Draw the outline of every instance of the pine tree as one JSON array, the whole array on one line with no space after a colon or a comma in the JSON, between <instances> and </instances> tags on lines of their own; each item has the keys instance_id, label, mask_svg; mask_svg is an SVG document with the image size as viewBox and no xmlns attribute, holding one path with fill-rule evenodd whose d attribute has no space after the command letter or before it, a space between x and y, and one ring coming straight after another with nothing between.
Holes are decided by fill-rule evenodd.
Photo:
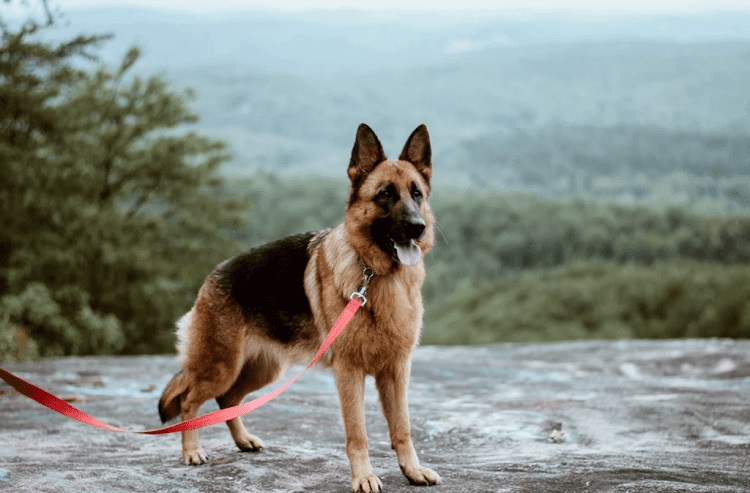
<instances>
[{"instance_id":1,"label":"pine tree","mask_svg":"<svg viewBox=\"0 0 750 493\"><path fill-rule=\"evenodd\" d=\"M140 52L133 47L116 68L101 65L89 54L105 37L81 37L59 44L39 40L38 33L55 25L51 14L45 23L29 22L14 32L4 23L0 59L0 217L4 226L0 236L0 325L34 339L41 355L169 351L172 339L172 322L189 306L196 287L209 268L237 248L226 233L241 225L244 202L227 196L217 169L230 157L224 144L188 130L197 118L187 107L191 91L176 92L164 78L131 75Z\"/></svg>"}]
</instances>

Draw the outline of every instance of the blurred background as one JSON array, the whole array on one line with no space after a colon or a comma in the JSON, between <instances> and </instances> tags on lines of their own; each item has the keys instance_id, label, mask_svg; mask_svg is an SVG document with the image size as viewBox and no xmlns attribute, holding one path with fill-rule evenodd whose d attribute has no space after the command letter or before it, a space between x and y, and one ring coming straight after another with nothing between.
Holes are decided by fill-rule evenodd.
<instances>
[{"instance_id":1,"label":"blurred background","mask_svg":"<svg viewBox=\"0 0 750 493\"><path fill-rule=\"evenodd\" d=\"M459 344L613 338L750 337L750 3L743 1L594 2L585 0L436 3L383 1L354 9L337 0L293 1L271 8L260 2L180 2L167 0L100 2L81 0L0 0L0 361L62 355L157 353L174 351L173 323L189 307L204 276L223 258L287 234L337 225L342 219L348 188L345 172L357 125L366 121L380 137L388 154L396 157L412 129L426 122L433 142L434 188L431 203L438 220L437 244L426 260L424 344Z\"/></svg>"}]
</instances>

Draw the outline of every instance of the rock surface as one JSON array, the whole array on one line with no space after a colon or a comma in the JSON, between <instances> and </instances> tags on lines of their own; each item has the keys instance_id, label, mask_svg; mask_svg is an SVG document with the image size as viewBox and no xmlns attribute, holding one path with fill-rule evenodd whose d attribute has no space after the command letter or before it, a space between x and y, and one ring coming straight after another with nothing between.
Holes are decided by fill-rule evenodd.
<instances>
[{"instance_id":1,"label":"rock surface","mask_svg":"<svg viewBox=\"0 0 750 493\"><path fill-rule=\"evenodd\" d=\"M750 492L750 341L689 340L659 341L580 342L536 345L499 345L487 347L424 347L415 352L410 397L414 440L423 462L440 472L445 484L429 490L439 492ZM0 490L18 492L303 492L349 492L349 471L335 388L330 373L313 369L274 402L244 418L249 430L264 439L267 448L260 453L243 453L236 449L224 424L201 431L201 440L211 462L198 468L181 465L179 435L148 436L114 433L92 428L53 413L0 383ZM162 389L178 366L174 357L65 358L4 367L53 393L74 400L72 404L112 425L138 429L159 427L156 404ZM415 492L399 472L372 384L368 379L366 406L371 458L387 492ZM204 413L217 407L212 401L201 408Z\"/></svg>"}]
</instances>

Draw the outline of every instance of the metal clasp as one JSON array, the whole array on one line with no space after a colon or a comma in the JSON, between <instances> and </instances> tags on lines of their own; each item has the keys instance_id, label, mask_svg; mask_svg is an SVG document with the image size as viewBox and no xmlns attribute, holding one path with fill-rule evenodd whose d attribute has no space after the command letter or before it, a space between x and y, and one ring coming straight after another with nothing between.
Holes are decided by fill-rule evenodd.
<instances>
[{"instance_id":1,"label":"metal clasp","mask_svg":"<svg viewBox=\"0 0 750 493\"><path fill-rule=\"evenodd\" d=\"M370 281L374 275L374 271L372 269L365 265L364 270L363 268L362 283L357 290L350 295L350 299L358 298L361 302L361 306L365 306L367 299L365 295Z\"/></svg>"}]
</instances>

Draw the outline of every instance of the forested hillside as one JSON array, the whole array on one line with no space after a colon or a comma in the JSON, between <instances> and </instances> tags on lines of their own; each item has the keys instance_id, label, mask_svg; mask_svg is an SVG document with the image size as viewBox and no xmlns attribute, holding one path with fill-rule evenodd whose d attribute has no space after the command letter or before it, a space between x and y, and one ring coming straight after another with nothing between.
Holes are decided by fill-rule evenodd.
<instances>
[{"instance_id":1,"label":"forested hillside","mask_svg":"<svg viewBox=\"0 0 750 493\"><path fill-rule=\"evenodd\" d=\"M435 155L442 168L435 180L446 183L507 189L529 186L546 193L569 192L602 174L612 176L614 171L637 173L647 169L649 177L682 171L734 176L738 168L747 167L747 152L750 109L746 89L750 84L750 43L721 43L684 45L642 42L549 47L527 46L489 50L464 56L459 60L419 66L419 70L393 71L382 77L377 71L331 76L324 72L314 77L294 74L265 73L243 66L194 67L172 71L174 76L197 89L204 131L230 140L237 162L229 172L246 175L259 167L289 176L310 173L338 176L359 121L368 122L383 139L387 152L397 152L405 135L419 122L426 122L433 136Z\"/></svg>"}]
</instances>

